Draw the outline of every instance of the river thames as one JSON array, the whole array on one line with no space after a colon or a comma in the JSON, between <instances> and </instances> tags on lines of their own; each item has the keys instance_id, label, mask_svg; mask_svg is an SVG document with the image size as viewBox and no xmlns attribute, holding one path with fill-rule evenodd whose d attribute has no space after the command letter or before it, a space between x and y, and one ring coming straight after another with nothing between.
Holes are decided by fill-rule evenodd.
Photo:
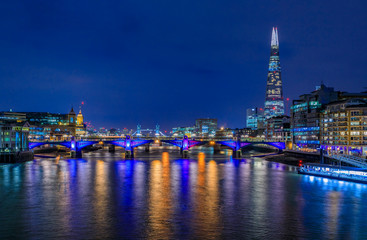
<instances>
[{"instance_id":1,"label":"river thames","mask_svg":"<svg viewBox=\"0 0 367 240\"><path fill-rule=\"evenodd\" d=\"M322 239L366 239L367 186L361 184L302 175L298 175L296 167L266 161L260 158L235 160L225 152L213 155L211 151L203 149L191 154L189 159L182 159L176 149L154 150L150 153L138 152L133 160L123 160L120 153L110 153L101 151L85 154L83 159L61 159L57 164L54 158L36 159L32 162L18 164L0 165L0 233L1 239L136 239L142 238L153 239Z\"/></svg>"}]
</instances>

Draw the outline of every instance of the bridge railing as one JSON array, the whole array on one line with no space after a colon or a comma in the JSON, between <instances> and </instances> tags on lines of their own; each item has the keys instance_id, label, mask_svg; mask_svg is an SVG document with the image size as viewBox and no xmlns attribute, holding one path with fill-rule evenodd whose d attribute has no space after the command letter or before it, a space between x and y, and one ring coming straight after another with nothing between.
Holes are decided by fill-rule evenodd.
<instances>
[{"instance_id":1,"label":"bridge railing","mask_svg":"<svg viewBox=\"0 0 367 240\"><path fill-rule=\"evenodd\" d=\"M338 155L334 154L335 155L329 155L330 158L344 162L352 165L355 166L363 168L367 168L367 160L363 158L351 155L339 154Z\"/></svg>"}]
</instances>

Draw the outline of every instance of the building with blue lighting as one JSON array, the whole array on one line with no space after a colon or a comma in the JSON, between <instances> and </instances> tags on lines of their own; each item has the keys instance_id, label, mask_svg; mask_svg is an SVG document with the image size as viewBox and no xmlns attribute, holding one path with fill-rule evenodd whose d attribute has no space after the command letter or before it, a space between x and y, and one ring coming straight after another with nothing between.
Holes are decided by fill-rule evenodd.
<instances>
[{"instance_id":1,"label":"building with blue lighting","mask_svg":"<svg viewBox=\"0 0 367 240\"><path fill-rule=\"evenodd\" d=\"M298 149L308 151L316 151L316 149L320 147L320 115L322 110L325 106L327 104L338 99L340 92L334 90L334 88L328 87L322 84L316 88L316 90L308 94L304 94L299 97L299 99L293 101L291 108L291 129L292 137L293 149Z\"/></svg>"},{"instance_id":2,"label":"building with blue lighting","mask_svg":"<svg viewBox=\"0 0 367 240\"><path fill-rule=\"evenodd\" d=\"M206 137L211 136L213 137L214 136L216 132L218 127L218 123L217 119L205 118L201 119L196 119L196 123L195 125L197 134L200 136Z\"/></svg>"},{"instance_id":3,"label":"building with blue lighting","mask_svg":"<svg viewBox=\"0 0 367 240\"><path fill-rule=\"evenodd\" d=\"M259 108L255 107L256 108L251 108L247 109L246 114L246 127L249 128L250 128L255 130L264 128L264 112L263 108Z\"/></svg>"},{"instance_id":4,"label":"building with blue lighting","mask_svg":"<svg viewBox=\"0 0 367 240\"><path fill-rule=\"evenodd\" d=\"M278 33L277 28L273 28L272 35L271 46L271 50L269 64L267 81L265 102L264 115L266 119L270 118L274 116L279 116L284 115L284 104L282 84L281 71L279 55L279 46Z\"/></svg>"},{"instance_id":5,"label":"building with blue lighting","mask_svg":"<svg viewBox=\"0 0 367 240\"><path fill-rule=\"evenodd\" d=\"M0 152L10 153L13 152L20 152L27 151L29 150L28 145L29 127L31 126L26 122L22 122L10 121L4 120L6 121L0 121Z\"/></svg>"},{"instance_id":6,"label":"building with blue lighting","mask_svg":"<svg viewBox=\"0 0 367 240\"><path fill-rule=\"evenodd\" d=\"M352 108L352 102L358 102L362 107L363 103L359 102L367 100L367 92L357 93L349 93L340 91L336 91L331 87L327 87L322 83L316 90L308 94L303 94L298 99L293 101L291 108L291 128L293 149L309 151L317 151L321 145L329 149L329 147L342 149L346 148L351 150L358 148L360 152L364 151L362 146L364 143L363 135L365 134L363 124L366 124L363 117L357 117L358 121L351 120L350 115L354 113L346 111ZM364 111L353 109L363 116ZM355 126L347 121L354 122ZM349 104L350 108L344 108ZM350 134L356 135L351 138ZM353 131L353 129L358 129L358 131ZM358 139L355 143L354 139Z\"/></svg>"},{"instance_id":7,"label":"building with blue lighting","mask_svg":"<svg viewBox=\"0 0 367 240\"><path fill-rule=\"evenodd\" d=\"M178 127L172 128L172 136L177 137L182 137L186 135L186 136L191 137L195 137L196 133L196 128L194 126L190 126L188 127Z\"/></svg>"}]
</instances>

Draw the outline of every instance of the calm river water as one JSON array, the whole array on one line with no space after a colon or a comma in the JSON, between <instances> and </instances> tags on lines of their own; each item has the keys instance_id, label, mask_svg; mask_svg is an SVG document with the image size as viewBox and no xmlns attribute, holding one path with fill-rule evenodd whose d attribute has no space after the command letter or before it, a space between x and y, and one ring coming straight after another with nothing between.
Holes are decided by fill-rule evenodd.
<instances>
[{"instance_id":1,"label":"calm river water","mask_svg":"<svg viewBox=\"0 0 367 240\"><path fill-rule=\"evenodd\" d=\"M295 167L265 161L261 159L250 159L234 160L226 154L214 155L209 151L193 153L189 159L181 159L176 150L154 150L149 154L139 152L134 160L123 160L120 153L97 152L86 154L83 159L61 159L57 165L54 159L37 159L32 162L10 165L0 165L0 239L134 239L138 238L159 239L367 239L367 185L307 176L298 175Z\"/></svg>"}]
</instances>

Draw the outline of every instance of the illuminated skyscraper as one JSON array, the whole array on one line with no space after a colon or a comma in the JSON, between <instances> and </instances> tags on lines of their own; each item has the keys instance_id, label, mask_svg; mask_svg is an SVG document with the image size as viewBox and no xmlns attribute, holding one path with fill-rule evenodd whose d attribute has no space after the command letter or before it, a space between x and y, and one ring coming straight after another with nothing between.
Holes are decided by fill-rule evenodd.
<instances>
[{"instance_id":1,"label":"illuminated skyscraper","mask_svg":"<svg viewBox=\"0 0 367 240\"><path fill-rule=\"evenodd\" d=\"M267 82L265 103L264 114L267 119L274 116L279 116L284 115L284 105L282 83L281 74L281 70L279 56L279 48L278 33L277 28L273 28L272 32L271 49Z\"/></svg>"},{"instance_id":2,"label":"illuminated skyscraper","mask_svg":"<svg viewBox=\"0 0 367 240\"><path fill-rule=\"evenodd\" d=\"M251 108L247 109L246 113L247 117L246 122L246 127L249 128L254 129L252 130L260 129L264 128L264 112L263 108L259 108L255 107L256 108Z\"/></svg>"}]
</instances>

